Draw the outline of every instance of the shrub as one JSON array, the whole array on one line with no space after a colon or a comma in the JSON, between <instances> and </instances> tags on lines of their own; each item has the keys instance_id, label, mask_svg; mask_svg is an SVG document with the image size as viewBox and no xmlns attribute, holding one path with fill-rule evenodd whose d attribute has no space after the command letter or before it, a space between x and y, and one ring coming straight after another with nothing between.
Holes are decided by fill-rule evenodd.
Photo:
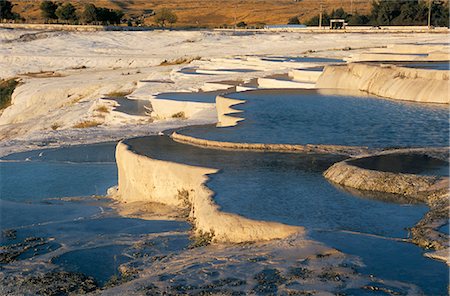
<instances>
[{"instance_id":1,"label":"shrub","mask_svg":"<svg viewBox=\"0 0 450 296\"><path fill-rule=\"evenodd\" d=\"M101 123L97 121L93 120L87 120L74 125L73 127L76 128L86 128L95 127L101 125Z\"/></svg>"},{"instance_id":2,"label":"shrub","mask_svg":"<svg viewBox=\"0 0 450 296\"><path fill-rule=\"evenodd\" d=\"M60 128L62 126L58 123L56 122L52 124L51 127L52 130L56 130Z\"/></svg>"},{"instance_id":3,"label":"shrub","mask_svg":"<svg viewBox=\"0 0 450 296\"><path fill-rule=\"evenodd\" d=\"M56 12L58 5L55 3L51 1L43 1L40 5L41 14L43 18L47 20L50 19L57 19Z\"/></svg>"},{"instance_id":4,"label":"shrub","mask_svg":"<svg viewBox=\"0 0 450 296\"><path fill-rule=\"evenodd\" d=\"M109 109L105 106L103 105L98 107L94 110L101 113L109 113Z\"/></svg>"},{"instance_id":5,"label":"shrub","mask_svg":"<svg viewBox=\"0 0 450 296\"><path fill-rule=\"evenodd\" d=\"M288 23L288 25L299 25L300 23L300 22L297 16L296 16L289 18Z\"/></svg>"},{"instance_id":6,"label":"shrub","mask_svg":"<svg viewBox=\"0 0 450 296\"><path fill-rule=\"evenodd\" d=\"M184 112L182 111L177 113L176 113L172 115L172 118L185 119L186 119L186 116Z\"/></svg>"},{"instance_id":7,"label":"shrub","mask_svg":"<svg viewBox=\"0 0 450 296\"><path fill-rule=\"evenodd\" d=\"M1 81L0 82L0 110L5 108L9 106L11 103L11 97L15 89L19 83L15 78L7 80Z\"/></svg>"},{"instance_id":8,"label":"shrub","mask_svg":"<svg viewBox=\"0 0 450 296\"><path fill-rule=\"evenodd\" d=\"M159 26L164 27L166 26L166 23L173 24L177 22L178 18L176 14L171 10L167 8L163 8L155 14L155 21Z\"/></svg>"},{"instance_id":9,"label":"shrub","mask_svg":"<svg viewBox=\"0 0 450 296\"><path fill-rule=\"evenodd\" d=\"M20 19L20 15L12 12L13 5L10 1L4 0L0 0L0 20L3 19L12 19L10 20Z\"/></svg>"},{"instance_id":10,"label":"shrub","mask_svg":"<svg viewBox=\"0 0 450 296\"><path fill-rule=\"evenodd\" d=\"M244 28L248 26L247 25L245 22L242 21L238 23L237 22L236 27L240 28Z\"/></svg>"},{"instance_id":11,"label":"shrub","mask_svg":"<svg viewBox=\"0 0 450 296\"><path fill-rule=\"evenodd\" d=\"M90 23L98 21L98 15L96 6L93 4L89 3L84 6L84 9L81 17L84 23Z\"/></svg>"},{"instance_id":12,"label":"shrub","mask_svg":"<svg viewBox=\"0 0 450 296\"><path fill-rule=\"evenodd\" d=\"M102 22L104 24L120 24L122 17L123 19L124 14L122 11L118 10L113 10L106 8L100 7L96 9L98 21Z\"/></svg>"},{"instance_id":13,"label":"shrub","mask_svg":"<svg viewBox=\"0 0 450 296\"><path fill-rule=\"evenodd\" d=\"M160 67L161 66L178 65L191 63L192 61L201 59L201 57L181 57L183 58L178 58L171 60L165 60L160 63Z\"/></svg>"},{"instance_id":14,"label":"shrub","mask_svg":"<svg viewBox=\"0 0 450 296\"><path fill-rule=\"evenodd\" d=\"M58 18L58 19L66 21L74 21L78 19L76 12L76 8L70 3L65 3L57 8L55 13Z\"/></svg>"}]
</instances>

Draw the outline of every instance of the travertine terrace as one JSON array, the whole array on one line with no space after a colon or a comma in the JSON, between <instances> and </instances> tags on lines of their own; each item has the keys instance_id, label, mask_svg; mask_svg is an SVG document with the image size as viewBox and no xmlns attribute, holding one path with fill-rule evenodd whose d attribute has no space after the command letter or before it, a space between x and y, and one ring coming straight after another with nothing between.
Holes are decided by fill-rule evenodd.
<instances>
[{"instance_id":1,"label":"travertine terrace","mask_svg":"<svg viewBox=\"0 0 450 296\"><path fill-rule=\"evenodd\" d=\"M424 33L346 32L336 33L200 31L84 32L0 29L0 79L18 81L9 106L0 111L0 166L8 178L3 185L6 198L5 214L12 222L1 228L8 244L1 245L5 269L0 270L0 294L42 293L43 289L74 289L72 293L90 292L105 295L194 294L198 293L227 294L360 294L369 290L398 295L437 294L447 291L448 259L448 166L449 44L442 41L446 29L433 33ZM15 178L24 175L31 189L23 190ZM48 195L47 185L59 192L57 196ZM46 213L35 221L31 218L39 210ZM31 176L27 166L35 166L38 173Z\"/></svg>"}]
</instances>

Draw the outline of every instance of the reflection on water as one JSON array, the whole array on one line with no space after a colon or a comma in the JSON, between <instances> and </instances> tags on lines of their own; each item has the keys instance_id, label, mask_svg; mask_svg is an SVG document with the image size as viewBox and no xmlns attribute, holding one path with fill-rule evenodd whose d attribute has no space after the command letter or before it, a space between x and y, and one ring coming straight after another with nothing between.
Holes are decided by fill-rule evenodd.
<instances>
[{"instance_id":1,"label":"reflection on water","mask_svg":"<svg viewBox=\"0 0 450 296\"><path fill-rule=\"evenodd\" d=\"M207 186L217 193L214 198L224 211L237 213L253 219L275 221L314 228L336 230L350 230L397 237L407 236L404 228L414 225L428 209L424 206L406 206L369 199L357 198L348 193L337 189L322 176L322 172L335 162L343 159L343 157L317 154L259 153L244 151L224 151L200 148L177 143L166 137L145 137L126 141L137 153L147 155L153 158L220 169L219 173L211 175ZM379 223L379 216L387 216L383 224Z\"/></svg>"},{"instance_id":2,"label":"reflection on water","mask_svg":"<svg viewBox=\"0 0 450 296\"><path fill-rule=\"evenodd\" d=\"M417 222L426 211L426 207L387 203L365 196L361 198L338 189L326 182L321 173L333 163L342 160L342 156L311 154L294 154L226 151L199 148L177 143L166 137L154 136L127 140L134 150L158 159L222 169L219 173L212 175L207 185L216 192L215 201L226 211L240 214L252 218L306 226L311 237L347 252L361 256L367 267L360 271L384 278L417 284L427 292L445 291L447 270L443 264L422 257L420 248L403 243L384 240L368 243L365 236L355 235L351 238L341 239L343 230L392 237L407 237L406 228ZM3 246L26 240L30 237L55 238L37 254L50 254L63 243L68 249L59 254L51 261L69 271L79 271L95 277L101 285L118 273L117 266L133 258L158 254L152 246L158 246L159 237L150 244L138 248L133 244L145 235L174 232L183 233L182 237L161 245L168 252L178 252L187 246L188 223L173 221L148 221L117 217L109 207L109 201L103 199L83 198L53 199L57 197L101 194L116 181L116 169L104 154L113 154L113 143L106 145L92 145L16 154L8 157L10 162L0 162L1 173L7 177L0 180L2 229L17 229L17 238L0 241ZM13 190L21 184L20 180L27 180L27 190ZM431 272L435 274L432 287L427 287ZM30 254L24 253L22 258L29 258ZM31 158L30 162L17 161ZM392 269L393 261L397 266ZM387 254L384 261L383 252Z\"/></svg>"},{"instance_id":3,"label":"reflection on water","mask_svg":"<svg viewBox=\"0 0 450 296\"><path fill-rule=\"evenodd\" d=\"M112 100L118 103L118 106L114 107L114 110L125 113L125 114L137 116L144 116L148 113L148 108L151 108L150 102L147 100L130 99L124 98L108 98L108 100Z\"/></svg>"},{"instance_id":4,"label":"reflection on water","mask_svg":"<svg viewBox=\"0 0 450 296\"><path fill-rule=\"evenodd\" d=\"M449 230L449 225L448 223L444 225L439 228L438 231L446 234L449 235L450 231L449 233L450 228Z\"/></svg>"},{"instance_id":5,"label":"reflection on water","mask_svg":"<svg viewBox=\"0 0 450 296\"><path fill-rule=\"evenodd\" d=\"M306 226L313 238L344 251L349 250L353 254L367 258L369 253L374 256L363 262L368 266L361 272L374 273L379 277L413 283L428 291L445 291L447 270L444 264L423 257L421 249L414 245L381 239L372 244L367 242L366 236L354 235L349 239L342 239L342 231L398 238L404 238L408 236L406 228L410 227L420 220L427 210L424 205L396 204L389 202L396 196L388 195L380 200L378 196L364 195L364 191L359 193L363 198L353 195L352 192L339 190L324 179L321 174L329 165L343 158L338 156L322 155L272 153L239 151L223 151L184 145L174 142L166 137L145 137L125 141L135 152L157 159L220 169L219 173L211 175L207 186L216 192L215 199L223 211L236 213L253 219L275 221L296 225ZM435 278L436 285L432 288L428 287L428 280L433 273L440 275ZM422 270L414 266L431 266L421 277ZM393 261L398 265L395 270L390 267ZM366 249L376 246L371 253ZM382 252L388 252L384 261ZM316 235L325 231L326 235ZM395 257L395 261L387 260ZM397 274L394 270L401 272Z\"/></svg>"},{"instance_id":6,"label":"reflection on water","mask_svg":"<svg viewBox=\"0 0 450 296\"><path fill-rule=\"evenodd\" d=\"M265 57L261 59L265 61L276 62L295 62L314 63L341 63L345 62L341 59L322 58L318 57L295 57L275 56L271 56L269 57Z\"/></svg>"},{"instance_id":7,"label":"reflection on water","mask_svg":"<svg viewBox=\"0 0 450 296\"><path fill-rule=\"evenodd\" d=\"M222 91L200 92L181 92L163 93L156 96L156 98L160 99L180 101L198 102L205 103L214 103L217 96L225 93L229 90L224 91L223 89Z\"/></svg>"},{"instance_id":8,"label":"reflection on water","mask_svg":"<svg viewBox=\"0 0 450 296\"><path fill-rule=\"evenodd\" d=\"M312 238L323 242L336 248L347 254L351 254L360 256L366 267L357 269L359 272L371 274L379 277L393 279L404 282L414 283L422 288L426 295L446 295L449 273L444 263L428 259L422 255L423 251L415 245L396 241L345 233L315 232L311 233Z\"/></svg>"},{"instance_id":9,"label":"reflection on water","mask_svg":"<svg viewBox=\"0 0 450 296\"><path fill-rule=\"evenodd\" d=\"M175 221L149 221L119 217L111 210L111 200L91 197L93 195L105 195L107 188L117 184L117 169L114 161L115 143L99 144L33 151L13 154L2 159L0 163L0 226L1 230L0 245L3 249L1 264L6 264L10 260L22 260L42 256L51 256L52 252L61 252L61 245L65 251L52 262L71 272L80 272L93 277L101 284L107 283L110 277L118 273L118 266L128 260L123 252L135 242L152 233L179 232L184 233L184 241L180 240L176 247L179 251L188 245L186 234L190 227L187 223ZM119 241L122 245L114 245Z\"/></svg>"},{"instance_id":10,"label":"reflection on water","mask_svg":"<svg viewBox=\"0 0 450 296\"><path fill-rule=\"evenodd\" d=\"M432 70L436 70L449 71L450 69L450 63L449 61L446 61L442 62L416 62L406 63L402 65L409 68L427 69Z\"/></svg>"},{"instance_id":11,"label":"reflection on water","mask_svg":"<svg viewBox=\"0 0 450 296\"><path fill-rule=\"evenodd\" d=\"M1 158L1 160L18 161L35 161L58 162L92 163L96 162L101 163L111 163L115 164L115 152L116 142L108 142L104 143L84 145L65 147L50 149L37 150L12 154Z\"/></svg>"},{"instance_id":12,"label":"reflection on water","mask_svg":"<svg viewBox=\"0 0 450 296\"><path fill-rule=\"evenodd\" d=\"M422 154L414 153L408 154L393 154L381 155L358 159L351 161L351 164L361 168L386 172L412 174L444 176L449 176L449 162L441 160Z\"/></svg>"},{"instance_id":13,"label":"reflection on water","mask_svg":"<svg viewBox=\"0 0 450 296\"><path fill-rule=\"evenodd\" d=\"M104 285L110 278L114 276L118 277L118 267L122 264L130 260L130 259L122 254L127 246L121 245L111 245L113 246L99 247L69 252L53 259L52 263L62 266L66 270L72 272L78 272L94 278L100 285Z\"/></svg>"},{"instance_id":14,"label":"reflection on water","mask_svg":"<svg viewBox=\"0 0 450 296\"><path fill-rule=\"evenodd\" d=\"M103 195L106 193L106 189L116 184L117 176L116 167L114 163L79 163L57 162L0 162L0 172L2 176L1 181L2 186L1 191L1 199L15 201L37 201L46 198L76 196Z\"/></svg>"},{"instance_id":15,"label":"reflection on water","mask_svg":"<svg viewBox=\"0 0 450 296\"><path fill-rule=\"evenodd\" d=\"M182 134L210 140L237 142L265 143L308 144L329 144L376 147L448 146L449 116L447 108L434 105L424 105L340 94L336 95L334 90L318 92L314 90L262 90L231 94L230 97L248 101L232 108L244 111L236 115L245 119L236 126L228 128L215 128L211 126L203 126L190 128L183 130Z\"/></svg>"}]
</instances>

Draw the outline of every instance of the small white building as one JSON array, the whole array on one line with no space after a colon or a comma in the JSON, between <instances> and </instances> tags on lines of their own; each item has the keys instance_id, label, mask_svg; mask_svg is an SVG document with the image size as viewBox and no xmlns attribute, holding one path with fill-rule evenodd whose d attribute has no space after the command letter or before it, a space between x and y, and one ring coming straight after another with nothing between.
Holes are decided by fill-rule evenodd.
<instances>
[{"instance_id":1,"label":"small white building","mask_svg":"<svg viewBox=\"0 0 450 296\"><path fill-rule=\"evenodd\" d=\"M331 19L330 22L330 29L345 29L348 24L349 23L346 23L344 19Z\"/></svg>"}]
</instances>

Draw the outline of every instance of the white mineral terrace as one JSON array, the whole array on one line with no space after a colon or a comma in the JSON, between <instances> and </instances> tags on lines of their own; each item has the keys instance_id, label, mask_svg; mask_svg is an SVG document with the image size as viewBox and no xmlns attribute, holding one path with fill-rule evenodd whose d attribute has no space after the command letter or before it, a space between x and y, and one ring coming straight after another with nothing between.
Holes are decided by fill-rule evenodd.
<instances>
[{"instance_id":1,"label":"white mineral terrace","mask_svg":"<svg viewBox=\"0 0 450 296\"><path fill-rule=\"evenodd\" d=\"M127 290L135 292L150 281L159 281L172 270L174 278L185 277L192 266L197 271L226 257L231 258L224 268L229 273L234 267L233 258L256 262L261 269L284 265L288 261L311 262L312 270L343 269L348 260L355 262L360 259L333 248L311 234L326 237L332 231L399 244L413 243L429 251L424 256L448 262L448 235L439 230L448 222L448 174L442 174L442 168L448 168L449 147L442 140L442 114L450 103L449 76L450 44L441 42L446 33L344 33L307 34L299 32L269 32L241 35L226 31L190 31L90 32L12 30L0 28L0 80L17 79L19 83L12 95L11 103L0 111L0 157L16 152L73 145L116 141L117 186L110 187L106 196L121 217L154 220L180 220L193 228L182 233L194 240L210 239L211 249L187 249L150 262L146 259L131 283L105 289L104 295L124 294ZM236 156L215 157L227 152L279 157L263 167L269 171L285 171L282 162L288 160L300 164L305 158L320 169L292 169L295 179L301 174L312 189L288 192L295 197L316 190L316 185L339 190L354 197L363 196L358 202L392 200L408 210L407 203L420 204L423 217L416 225L407 225L409 234L389 234L341 228L330 230L294 222L283 212L273 219L249 215L226 207L221 201L234 194L235 202L246 200L250 193L222 183L223 193L213 191L215 178L226 170L224 163ZM434 119L437 127L432 126L426 143L412 140L403 146L342 143L344 126L333 129L336 120L328 120L325 125L336 134L331 142L283 141L280 133L298 135L290 132L289 116L269 117L281 102L281 95L310 97L307 104L328 109L328 101L317 102L324 97L341 98L334 108L339 110L346 94L350 107L342 117L360 112L360 102L375 105L388 121L394 112L409 111L423 125ZM271 137L267 140L226 140L226 133L242 133L247 123L256 125L268 122L264 135ZM352 273L346 268L347 287L369 287L377 278ZM313 288L326 295L338 289L335 275L325 285L320 275L309 279ZM428 176L422 168L404 166L403 159L410 159L438 164ZM413 284L403 284L397 279L386 283L414 295L421 291ZM275 261L260 262L243 254L252 248L255 253L270 254ZM204 128L210 134L219 130L225 133L224 138L217 139L195 134L195 128ZM200 164L183 160L186 155L193 157L204 153L211 157ZM264 93L272 100L267 108L249 108L263 101ZM351 126L366 130L369 141L380 136L365 126ZM253 205L262 212L270 210L262 198ZM383 170L386 162L400 163L398 171ZM397 135L400 124L383 132ZM158 152L145 150L148 138ZM144 147L134 149L132 144L139 140ZM293 112L309 112L296 105ZM292 189L288 187L272 195L283 194ZM331 212L340 202L326 206ZM345 214L330 219L346 219ZM289 202L280 199L281 208ZM248 135L258 139L258 132ZM299 128L314 131L312 126ZM51 260L38 263L47 266Z\"/></svg>"}]
</instances>

